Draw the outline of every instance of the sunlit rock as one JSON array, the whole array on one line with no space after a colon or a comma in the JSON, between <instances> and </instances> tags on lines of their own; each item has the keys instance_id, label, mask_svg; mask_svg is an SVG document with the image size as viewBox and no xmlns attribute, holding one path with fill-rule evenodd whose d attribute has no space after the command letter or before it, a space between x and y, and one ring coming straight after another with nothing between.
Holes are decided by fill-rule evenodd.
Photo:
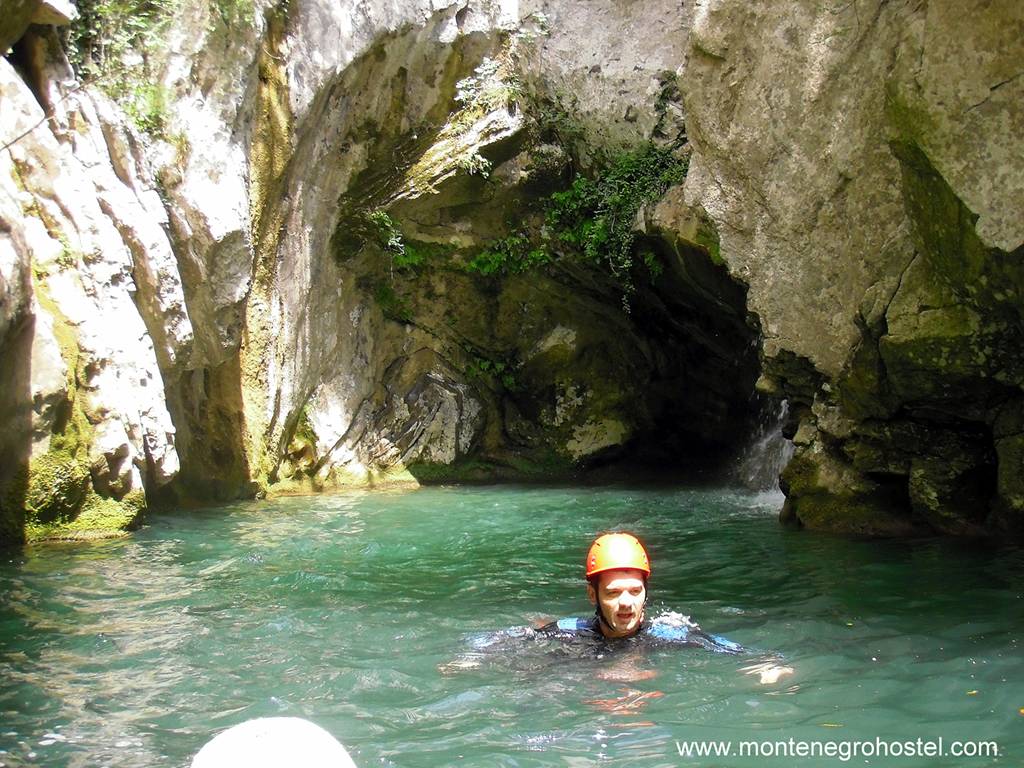
<instances>
[{"instance_id":1,"label":"sunlit rock","mask_svg":"<svg viewBox=\"0 0 1024 768\"><path fill-rule=\"evenodd\" d=\"M31 386L33 431L20 437L31 450L23 499L31 536L90 535L115 532L136 519L144 476L157 483L172 476L177 466L174 436L151 338L134 301L132 253L114 223L103 211L105 192L125 186L121 209L136 199L127 184L118 178L107 151L107 144L91 97L80 94L60 100L51 124L40 123L40 106L6 61L0 67L10 127L20 131L33 127L4 153L2 173L15 181L24 216L11 223L20 231L20 257L31 261L35 273L36 317ZM126 498L135 492L123 515L97 514L102 503ZM142 227L150 214L136 201L136 213ZM59 60L46 65L54 77L61 71Z\"/></svg>"},{"instance_id":2,"label":"sunlit rock","mask_svg":"<svg viewBox=\"0 0 1024 768\"><path fill-rule=\"evenodd\" d=\"M16 48L0 67L7 147L0 156L0 346L5 362L0 405L13 428L1 444L7 527L18 530L26 504L67 521L97 499L117 504L162 487L168 500L233 498L367 483L563 475L626 461L695 473L720 469L782 398L790 401L783 428L797 448L784 478L787 520L817 527L884 535L934 530L967 535L1024 530L1024 496L1017 482L1024 332L1021 210L1024 194L1020 8L977 1L968 10L871 2L809 9L740 2L480 2L182 4L126 57L152 79L111 101L73 79L54 30L27 23L66 24L73 6L7 2L0 40ZM642 148L657 149L582 222L561 231L552 204ZM671 178L654 197L620 210L657 157L672 158ZM76 509L58 514L34 479L57 476ZM148 93L147 136L126 126ZM630 232L620 253L607 232L620 224Z\"/></svg>"}]
</instances>

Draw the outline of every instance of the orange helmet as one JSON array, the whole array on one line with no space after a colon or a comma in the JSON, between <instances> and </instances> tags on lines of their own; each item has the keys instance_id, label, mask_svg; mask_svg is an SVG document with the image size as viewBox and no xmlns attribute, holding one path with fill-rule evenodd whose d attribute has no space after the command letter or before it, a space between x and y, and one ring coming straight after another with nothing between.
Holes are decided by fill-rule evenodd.
<instances>
[{"instance_id":1,"label":"orange helmet","mask_svg":"<svg viewBox=\"0 0 1024 768\"><path fill-rule=\"evenodd\" d=\"M617 569L636 569L644 572L646 578L650 576L651 570L649 558L645 549L637 538L627 533L610 533L599 536L591 546L586 559L586 576L588 580L601 572Z\"/></svg>"}]
</instances>

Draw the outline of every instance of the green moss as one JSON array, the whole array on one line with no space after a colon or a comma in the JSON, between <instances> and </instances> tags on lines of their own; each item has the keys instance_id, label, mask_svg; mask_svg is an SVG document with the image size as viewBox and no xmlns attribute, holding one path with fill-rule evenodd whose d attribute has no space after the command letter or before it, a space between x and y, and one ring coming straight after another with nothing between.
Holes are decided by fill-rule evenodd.
<instances>
[{"instance_id":1,"label":"green moss","mask_svg":"<svg viewBox=\"0 0 1024 768\"><path fill-rule=\"evenodd\" d=\"M914 106L898 92L895 80L886 85L884 108L884 112L888 125L890 135L896 143L914 145L920 145L924 136L932 133L935 129L935 123L926 111Z\"/></svg>"},{"instance_id":2,"label":"green moss","mask_svg":"<svg viewBox=\"0 0 1024 768\"><path fill-rule=\"evenodd\" d=\"M90 474L87 466L65 450L58 449L35 458L29 463L29 481L25 499L26 521L28 525L72 520L80 512L90 485Z\"/></svg>"},{"instance_id":3,"label":"green moss","mask_svg":"<svg viewBox=\"0 0 1024 768\"><path fill-rule=\"evenodd\" d=\"M529 453L512 455L508 459L509 466L521 477L528 479L553 479L566 477L575 471L576 465L572 460L562 453L549 449L540 449Z\"/></svg>"},{"instance_id":4,"label":"green moss","mask_svg":"<svg viewBox=\"0 0 1024 768\"><path fill-rule=\"evenodd\" d=\"M282 461L279 467L271 474L271 478L275 484L292 481L303 484L308 478L316 464L317 454L317 437L305 407L299 413Z\"/></svg>"},{"instance_id":5,"label":"green moss","mask_svg":"<svg viewBox=\"0 0 1024 768\"><path fill-rule=\"evenodd\" d=\"M876 341L866 329L862 329L862 338L837 384L837 393L844 412L851 418L861 420L869 418L887 418L894 409L887 388L887 381Z\"/></svg>"},{"instance_id":6,"label":"green moss","mask_svg":"<svg viewBox=\"0 0 1024 768\"><path fill-rule=\"evenodd\" d=\"M711 223L710 220L706 221L702 220L698 226L695 233L695 242L706 250L712 262L718 266L724 266L725 262L721 255L720 239L717 231Z\"/></svg>"},{"instance_id":7,"label":"green moss","mask_svg":"<svg viewBox=\"0 0 1024 768\"><path fill-rule=\"evenodd\" d=\"M425 484L479 482L486 482L496 479L499 474L497 466L490 462L478 459L468 459L449 464L430 462L415 462L409 466L409 472L419 482Z\"/></svg>"},{"instance_id":8,"label":"green moss","mask_svg":"<svg viewBox=\"0 0 1024 768\"><path fill-rule=\"evenodd\" d=\"M28 465L21 465L14 468L11 474L4 482L0 483L0 543L21 544L25 539L25 499L28 487Z\"/></svg>"},{"instance_id":9,"label":"green moss","mask_svg":"<svg viewBox=\"0 0 1024 768\"><path fill-rule=\"evenodd\" d=\"M276 244L279 227L269 225L275 218L266 216L272 208L279 204L277 191L291 155L291 136L292 118L289 105L288 79L281 48L284 40L286 19L272 10L267 12L267 32L257 57L258 77L254 123L249 151L250 177L250 205L251 227L258 252L271 252Z\"/></svg>"},{"instance_id":10,"label":"green moss","mask_svg":"<svg viewBox=\"0 0 1024 768\"><path fill-rule=\"evenodd\" d=\"M30 522L25 526L28 541L107 538L122 535L136 525L140 517L146 508L146 498L143 491L137 490L129 493L122 500L100 497L95 492L89 491L85 499L80 513L72 519L46 522Z\"/></svg>"},{"instance_id":11,"label":"green moss","mask_svg":"<svg viewBox=\"0 0 1024 768\"><path fill-rule=\"evenodd\" d=\"M415 267L424 266L431 262L436 262L442 264L450 262L456 248L447 244L420 241L405 239L405 246L406 257L411 265Z\"/></svg>"},{"instance_id":12,"label":"green moss","mask_svg":"<svg viewBox=\"0 0 1024 768\"><path fill-rule=\"evenodd\" d=\"M408 299L398 294L392 285L386 282L378 282L374 284L373 293L374 300L380 308L385 317L399 323L408 324L412 318L412 310Z\"/></svg>"},{"instance_id":13,"label":"green moss","mask_svg":"<svg viewBox=\"0 0 1024 768\"><path fill-rule=\"evenodd\" d=\"M304 407L300 412L297 421L293 439L297 440L305 444L315 446L317 442L317 436L311 422L307 409Z\"/></svg>"},{"instance_id":14,"label":"green moss","mask_svg":"<svg viewBox=\"0 0 1024 768\"><path fill-rule=\"evenodd\" d=\"M1024 280L1023 247L1011 253L985 246L975 230L978 216L966 207L939 172L923 149L925 137L931 129L926 114L908 107L894 96L890 96L887 113L897 136L889 145L901 164L904 199L908 215L913 223L916 243L934 276L962 300L980 305L1005 307L1019 321L1024 320Z\"/></svg>"},{"instance_id":15,"label":"green moss","mask_svg":"<svg viewBox=\"0 0 1024 768\"><path fill-rule=\"evenodd\" d=\"M78 384L84 378L77 337L73 327L50 296L45 283L37 282L35 286L36 296L41 306L53 319L53 332L67 370L66 386L68 395L54 422L48 450L30 461L25 485L24 506L26 533L29 538L41 538L43 530L56 529L77 525L77 520L86 508L92 492L88 461L89 451L94 438L94 430L85 412Z\"/></svg>"},{"instance_id":16,"label":"green moss","mask_svg":"<svg viewBox=\"0 0 1024 768\"><path fill-rule=\"evenodd\" d=\"M919 244L937 273L954 291L963 295L968 287L977 284L991 262L990 250L984 246L976 233L975 226L978 217L965 207L918 146L907 143L892 143L892 149L902 163L904 196L908 213L915 224L915 230Z\"/></svg>"},{"instance_id":17,"label":"green moss","mask_svg":"<svg viewBox=\"0 0 1024 768\"><path fill-rule=\"evenodd\" d=\"M267 372L278 341L272 332L273 292L277 274L278 245L284 226L285 208L283 190L284 178L292 154L290 101L285 56L282 52L286 33L287 7L280 4L265 11L266 31L256 59L258 74L252 135L249 149L250 171L249 187L251 227L255 266L253 283L247 304L243 339L239 354L236 385L241 393L242 422L228 433L239 445L231 445L226 453L234 454L240 446L245 459L230 467L230 472L250 479L241 484L259 496L264 491L277 463L269 445Z\"/></svg>"},{"instance_id":18,"label":"green moss","mask_svg":"<svg viewBox=\"0 0 1024 768\"><path fill-rule=\"evenodd\" d=\"M908 141L893 141L890 148L901 163L903 196L919 256L902 276L899 290L886 311L887 333L880 338L879 347L893 393L908 401L931 400L930 407L961 413L966 405L982 418L983 403L990 397L1002 398L1005 385L1024 377L1024 367L1019 352L1024 333L1024 246L1010 253L985 246L975 230L978 217L962 203L919 145Z\"/></svg>"},{"instance_id":19,"label":"green moss","mask_svg":"<svg viewBox=\"0 0 1024 768\"><path fill-rule=\"evenodd\" d=\"M787 498L782 517L785 521L797 520L808 528L842 533L874 536L907 535L917 532L919 527L909 518L909 504L906 475L880 476L874 480L850 471L841 461L827 452L817 453L803 449L793 457L782 473L781 482Z\"/></svg>"}]
</instances>

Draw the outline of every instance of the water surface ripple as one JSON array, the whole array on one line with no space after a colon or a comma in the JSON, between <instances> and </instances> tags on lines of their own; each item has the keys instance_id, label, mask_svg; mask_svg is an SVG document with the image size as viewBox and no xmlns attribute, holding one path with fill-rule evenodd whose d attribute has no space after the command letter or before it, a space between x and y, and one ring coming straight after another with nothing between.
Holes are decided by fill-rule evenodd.
<instances>
[{"instance_id":1,"label":"water surface ripple","mask_svg":"<svg viewBox=\"0 0 1024 768\"><path fill-rule=\"evenodd\" d=\"M183 766L214 732L254 716L305 716L326 728L348 745L360 768L371 766L761 766L838 765L949 766L1024 765L1024 578L1024 553L948 541L870 542L782 530L775 521L779 499L731 489L482 487L428 489L275 500L161 515L131 538L91 544L35 546L0 563L0 766ZM753 650L742 659L682 648L631 648L611 653L520 638L480 652L495 630L588 613L580 576L583 551L597 531L631 529L647 542L654 561L651 612L678 610ZM995 740L1003 757L754 759L681 757L676 742L701 740L830 741L908 741L941 737L946 741ZM750 663L781 657L796 674L765 686L741 670Z\"/></svg>"}]
</instances>

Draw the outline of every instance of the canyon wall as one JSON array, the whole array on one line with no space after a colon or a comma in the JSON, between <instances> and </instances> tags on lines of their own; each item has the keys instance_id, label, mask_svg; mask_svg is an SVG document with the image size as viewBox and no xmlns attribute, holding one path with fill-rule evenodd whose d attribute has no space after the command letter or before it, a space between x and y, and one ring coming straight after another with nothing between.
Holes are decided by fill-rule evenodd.
<instances>
[{"instance_id":1,"label":"canyon wall","mask_svg":"<svg viewBox=\"0 0 1024 768\"><path fill-rule=\"evenodd\" d=\"M980 3L969 15L947 3L802 3L761 8L737 1L619 3L501 2L183 4L144 53L161 106L140 132L116 101L75 77L64 55L71 6L7 0L0 40L14 49L0 65L4 149L0 153L0 406L9 426L0 445L0 534L5 540L92 535L130 527L147 503L185 503L393 482L551 478L618 464L657 466L663 475L686 480L727 464L767 404L786 398L795 455L783 474L784 520L817 528L871 534L1021 532L1021 206L1024 189L1020 60L1024 13L1011 3ZM566 210L593 179L606 196L584 212L602 227L631 230L618 260L580 244L611 242L588 221L565 226ZM650 193L626 207L621 198L654 179Z\"/></svg>"}]
</instances>

